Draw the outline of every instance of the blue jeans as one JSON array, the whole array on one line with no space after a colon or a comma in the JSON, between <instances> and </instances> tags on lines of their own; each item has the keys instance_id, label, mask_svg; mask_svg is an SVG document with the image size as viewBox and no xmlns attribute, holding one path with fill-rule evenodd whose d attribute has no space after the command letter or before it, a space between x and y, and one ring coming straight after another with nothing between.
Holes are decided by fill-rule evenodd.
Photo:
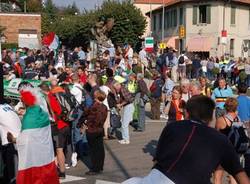
<instances>
[{"instance_id":1,"label":"blue jeans","mask_svg":"<svg viewBox=\"0 0 250 184\"><path fill-rule=\"evenodd\" d=\"M72 141L71 139L73 150L73 152L76 152L76 144L83 139L82 134L81 136L80 130L81 129L77 128L77 125L81 116L83 112L81 109L78 109L78 117L74 122L73 120L71 134Z\"/></svg>"},{"instance_id":2,"label":"blue jeans","mask_svg":"<svg viewBox=\"0 0 250 184\"><path fill-rule=\"evenodd\" d=\"M121 120L122 124L121 131L123 140L125 140L129 141L129 124L133 119L134 108L134 104L132 103L130 104L129 104L123 107L123 109L121 115Z\"/></svg>"}]
</instances>

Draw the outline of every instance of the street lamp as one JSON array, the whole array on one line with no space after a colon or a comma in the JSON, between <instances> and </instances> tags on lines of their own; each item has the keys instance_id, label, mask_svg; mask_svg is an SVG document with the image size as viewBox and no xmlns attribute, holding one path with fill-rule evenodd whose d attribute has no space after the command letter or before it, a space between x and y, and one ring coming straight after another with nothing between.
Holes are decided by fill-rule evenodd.
<instances>
[{"instance_id":1,"label":"street lamp","mask_svg":"<svg viewBox=\"0 0 250 184\"><path fill-rule=\"evenodd\" d=\"M0 42L0 104L3 104L4 102L4 93L3 78L3 68L2 57L2 53L1 44L4 43L5 43L6 39L7 38L3 35L1 35Z\"/></svg>"}]
</instances>

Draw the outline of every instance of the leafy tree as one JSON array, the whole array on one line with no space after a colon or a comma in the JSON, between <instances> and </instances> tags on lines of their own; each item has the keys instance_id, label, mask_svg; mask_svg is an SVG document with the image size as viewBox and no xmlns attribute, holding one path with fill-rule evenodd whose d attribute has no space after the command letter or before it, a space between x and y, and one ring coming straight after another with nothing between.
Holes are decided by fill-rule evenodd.
<instances>
[{"instance_id":1,"label":"leafy tree","mask_svg":"<svg viewBox=\"0 0 250 184\"><path fill-rule=\"evenodd\" d=\"M42 4L41 0L27 0L27 11L30 12L41 12L42 10Z\"/></svg>"},{"instance_id":2,"label":"leafy tree","mask_svg":"<svg viewBox=\"0 0 250 184\"><path fill-rule=\"evenodd\" d=\"M2 36L6 28L0 25L0 36Z\"/></svg>"}]
</instances>

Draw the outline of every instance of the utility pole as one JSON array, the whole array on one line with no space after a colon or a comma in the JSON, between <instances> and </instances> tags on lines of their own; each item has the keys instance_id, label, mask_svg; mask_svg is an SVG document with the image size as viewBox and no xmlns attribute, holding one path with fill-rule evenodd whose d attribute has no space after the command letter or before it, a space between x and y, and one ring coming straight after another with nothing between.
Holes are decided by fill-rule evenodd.
<instances>
[{"instance_id":1,"label":"utility pole","mask_svg":"<svg viewBox=\"0 0 250 184\"><path fill-rule=\"evenodd\" d=\"M153 31L152 26L152 5L151 0L149 0L150 8L150 38L152 35L152 29Z\"/></svg>"},{"instance_id":2,"label":"utility pole","mask_svg":"<svg viewBox=\"0 0 250 184\"><path fill-rule=\"evenodd\" d=\"M164 35L165 31L164 28L165 14L165 7L164 0L162 0L162 32L161 41L165 40L164 39Z\"/></svg>"}]
</instances>

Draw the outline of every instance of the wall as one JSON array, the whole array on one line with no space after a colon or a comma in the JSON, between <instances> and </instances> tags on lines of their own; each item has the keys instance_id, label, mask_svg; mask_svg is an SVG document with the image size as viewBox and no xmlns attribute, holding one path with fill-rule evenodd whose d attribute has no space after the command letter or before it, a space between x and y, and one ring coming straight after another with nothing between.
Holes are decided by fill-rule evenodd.
<instances>
[{"instance_id":1,"label":"wall","mask_svg":"<svg viewBox=\"0 0 250 184\"><path fill-rule=\"evenodd\" d=\"M151 20L149 16L146 16L146 13L150 12L150 8L153 12L153 10L160 7L162 5L160 4L151 4L153 5L147 4L141 4L135 3L134 5L141 10L142 14L146 17L147 25L146 30L145 28L145 32L143 36L144 37L146 37L150 35L151 30L150 26L151 28Z\"/></svg>"},{"instance_id":2,"label":"wall","mask_svg":"<svg viewBox=\"0 0 250 184\"><path fill-rule=\"evenodd\" d=\"M4 32L4 33L7 38L6 42L9 43L18 43L18 39L19 29L36 30L37 30L37 32L39 40L41 40L41 15L39 14L24 14L0 13L0 25L6 28L6 29Z\"/></svg>"}]
</instances>

